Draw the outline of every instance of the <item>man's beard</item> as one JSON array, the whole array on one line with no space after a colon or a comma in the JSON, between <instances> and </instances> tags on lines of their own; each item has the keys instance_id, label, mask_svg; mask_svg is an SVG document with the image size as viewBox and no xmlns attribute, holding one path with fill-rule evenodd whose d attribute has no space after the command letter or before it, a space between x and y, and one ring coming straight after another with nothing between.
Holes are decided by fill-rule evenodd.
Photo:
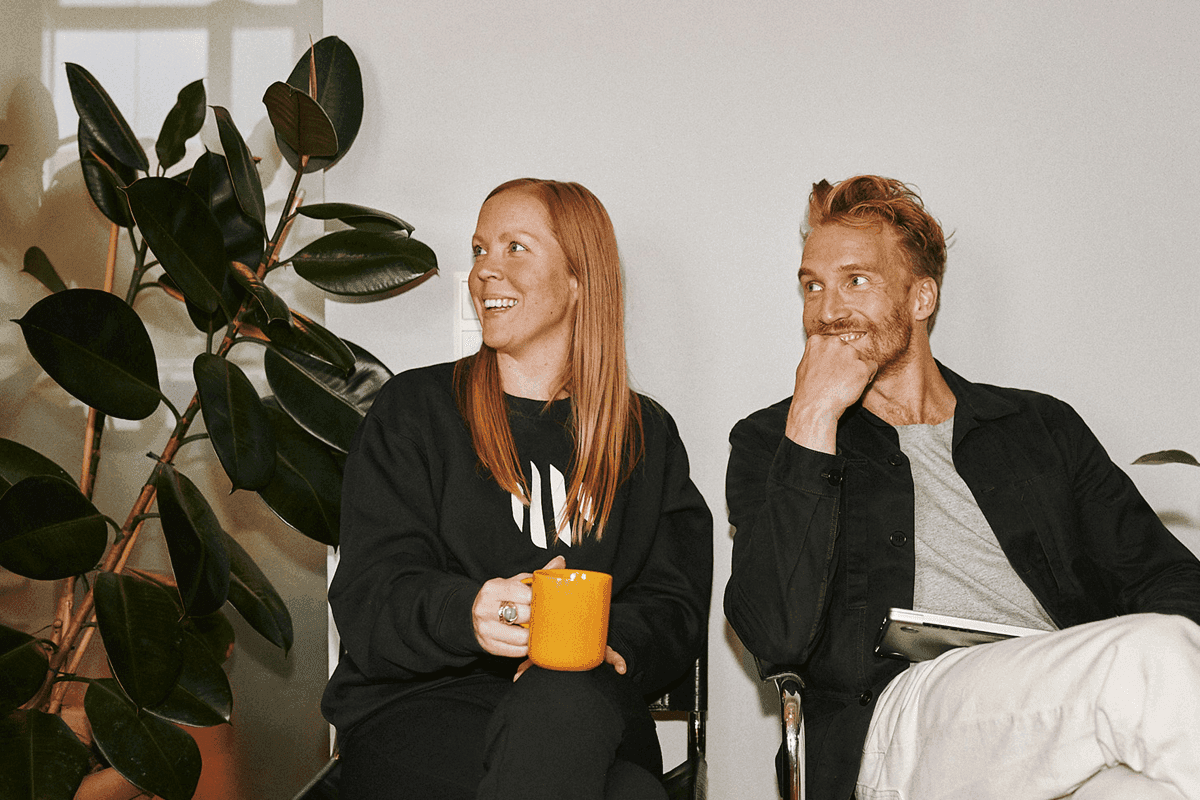
<instances>
[{"instance_id":1,"label":"man's beard","mask_svg":"<svg viewBox=\"0 0 1200 800\"><path fill-rule=\"evenodd\" d=\"M853 342L848 343L860 351L861 355L877 364L876 380L897 371L912 359L910 348L913 331L913 321L901 305L897 305L882 323L843 321L830 324L819 323L808 335L828 335L835 336L858 331L865 332L866 345L860 346Z\"/></svg>"}]
</instances>

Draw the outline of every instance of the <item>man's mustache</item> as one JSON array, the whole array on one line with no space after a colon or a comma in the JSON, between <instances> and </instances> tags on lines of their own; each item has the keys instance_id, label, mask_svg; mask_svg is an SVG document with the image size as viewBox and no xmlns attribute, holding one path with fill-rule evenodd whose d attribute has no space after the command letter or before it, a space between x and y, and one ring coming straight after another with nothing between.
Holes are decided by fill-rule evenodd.
<instances>
[{"instance_id":1,"label":"man's mustache","mask_svg":"<svg viewBox=\"0 0 1200 800\"><path fill-rule=\"evenodd\" d=\"M875 327L871 324L863 322L858 323L850 322L839 322L837 323L818 323L809 331L809 335L829 335L833 336L862 331L869 332Z\"/></svg>"}]
</instances>

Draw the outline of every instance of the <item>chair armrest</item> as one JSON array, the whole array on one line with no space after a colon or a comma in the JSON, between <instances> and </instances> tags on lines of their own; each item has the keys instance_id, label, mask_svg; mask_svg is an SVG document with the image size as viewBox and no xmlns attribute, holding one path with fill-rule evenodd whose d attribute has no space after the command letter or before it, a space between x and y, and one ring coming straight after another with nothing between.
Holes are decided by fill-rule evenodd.
<instances>
[{"instance_id":1,"label":"chair armrest","mask_svg":"<svg viewBox=\"0 0 1200 800\"><path fill-rule=\"evenodd\" d=\"M783 800L805 800L804 773L804 727L801 691L804 683L795 672L781 671L762 676L764 680L774 680L780 694L781 712L782 744L776 760L777 776L780 794Z\"/></svg>"},{"instance_id":2,"label":"chair armrest","mask_svg":"<svg viewBox=\"0 0 1200 800\"><path fill-rule=\"evenodd\" d=\"M340 762L336 752L313 778L294 796L293 800L336 800L339 796L340 774Z\"/></svg>"}]
</instances>

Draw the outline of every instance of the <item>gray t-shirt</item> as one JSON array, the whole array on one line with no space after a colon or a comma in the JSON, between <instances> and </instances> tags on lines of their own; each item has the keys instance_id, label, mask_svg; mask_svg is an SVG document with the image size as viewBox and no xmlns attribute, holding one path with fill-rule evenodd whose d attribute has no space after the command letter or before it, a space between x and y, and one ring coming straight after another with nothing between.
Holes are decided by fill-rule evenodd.
<instances>
[{"instance_id":1,"label":"gray t-shirt","mask_svg":"<svg viewBox=\"0 0 1200 800\"><path fill-rule=\"evenodd\" d=\"M968 618L1046 630L1056 629L1048 614L1012 568L968 487L954 468L952 454L953 418L936 425L897 426L901 449L910 460L915 492L915 566L914 609Z\"/></svg>"}]
</instances>

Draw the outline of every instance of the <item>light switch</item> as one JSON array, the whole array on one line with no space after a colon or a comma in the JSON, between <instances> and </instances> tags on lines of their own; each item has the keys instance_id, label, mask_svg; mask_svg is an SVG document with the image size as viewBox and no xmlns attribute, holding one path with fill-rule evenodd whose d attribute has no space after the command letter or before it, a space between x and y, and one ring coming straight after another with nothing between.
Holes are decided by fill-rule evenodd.
<instances>
[{"instance_id":1,"label":"light switch","mask_svg":"<svg viewBox=\"0 0 1200 800\"><path fill-rule=\"evenodd\" d=\"M454 273L458 286L458 293L459 301L454 314L453 327L453 337L455 344L455 359L477 352L482 342L482 332L469 291L469 271Z\"/></svg>"}]
</instances>

